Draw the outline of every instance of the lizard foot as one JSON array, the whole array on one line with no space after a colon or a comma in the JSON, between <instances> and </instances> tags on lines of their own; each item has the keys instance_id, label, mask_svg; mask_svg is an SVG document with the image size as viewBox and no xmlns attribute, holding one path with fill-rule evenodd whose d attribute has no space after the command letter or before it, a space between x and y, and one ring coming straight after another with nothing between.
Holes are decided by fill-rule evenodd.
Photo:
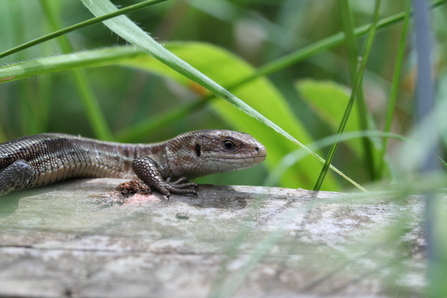
<instances>
[{"instance_id":1,"label":"lizard foot","mask_svg":"<svg viewBox=\"0 0 447 298\"><path fill-rule=\"evenodd\" d=\"M175 194L184 195L197 195L197 184L188 182L185 177L180 178L177 180L172 182L170 178L165 179L159 167L158 163L149 157L142 157L135 159L132 163L132 168L137 177L141 179L145 183L152 189L156 189L163 194L166 200L169 200L171 193Z\"/></svg>"},{"instance_id":2,"label":"lizard foot","mask_svg":"<svg viewBox=\"0 0 447 298\"><path fill-rule=\"evenodd\" d=\"M169 200L171 193L173 194L184 195L197 195L197 191L198 185L195 183L188 182L186 178L184 177L183 177L173 182L171 182L171 178L167 178L166 182L160 182L156 184L158 185L152 186L155 188L163 194L166 200Z\"/></svg>"}]
</instances>

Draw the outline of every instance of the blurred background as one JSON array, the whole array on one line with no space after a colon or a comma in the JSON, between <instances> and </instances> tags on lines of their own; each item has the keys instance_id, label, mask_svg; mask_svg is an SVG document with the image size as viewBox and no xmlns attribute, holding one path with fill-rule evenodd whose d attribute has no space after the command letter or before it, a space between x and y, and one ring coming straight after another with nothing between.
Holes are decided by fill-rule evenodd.
<instances>
[{"instance_id":1,"label":"blurred background","mask_svg":"<svg viewBox=\"0 0 447 298\"><path fill-rule=\"evenodd\" d=\"M335 0L171 0L133 13L128 16L159 42L186 41L209 43L225 50L257 68L306 46L312 45L343 30L340 8ZM60 72L7 83L0 84L0 141L41 132L60 132L96 137L87 119L85 110L68 72ZM186 88L166 78L150 72L122 66L109 66L86 69L86 76L112 133L152 116L158 115L184 103L198 101L201 97L201 90L196 87ZM318 140L336 133L337 124L329 122L310 102L310 97L320 94L330 97L333 92L342 92L348 98L352 82L349 69L349 54L344 43L270 74L268 78L287 103L296 120L306 129L311 140ZM363 94L375 128L379 130L383 129L395 63L401 36L402 26L400 22L376 34L363 83ZM0 52L53 31L40 1L17 0L2 0L0 6ZM396 106L393 113L392 132L405 135L412 126L415 62L414 51L411 45L414 36L409 32ZM140 142L160 141L190 130L216 128L233 129L232 124L221 117L207 104L182 117L177 119L144 137L131 141ZM446 49L447 37L447 6L442 5L432 11L432 21L435 43L435 75L437 82L437 97L447 97ZM127 44L101 23L67 34L74 52ZM204 178L201 183L262 185L274 165ZM334 164L361 183L372 181L359 157L352 153L353 148L341 144L335 157ZM51 1L52 10L57 11L62 27L72 25L92 17L91 13L78 1ZM5 66L12 63L62 54L59 44L55 39L0 59L0 65ZM366 0L349 1L356 26L368 24L373 20L374 1ZM382 0L380 19L405 11L408 1ZM299 183L279 181L273 185L310 188L317 177L311 177L308 182ZM330 190L338 190L349 184L337 177ZM113 4L122 7L141 2L128 0L114 0ZM359 50L362 54L366 36L358 38ZM313 87L327 92L321 93L308 91ZM275 133L265 126L265 136ZM395 141L390 141L388 151L392 151ZM392 179L388 173L379 178ZM319 152L325 157L327 147ZM257 136L260 132L245 131ZM296 169L291 175L301 175ZM274 152L274 146L269 146L268 150ZM258 101L269 101L267 97Z\"/></svg>"}]
</instances>

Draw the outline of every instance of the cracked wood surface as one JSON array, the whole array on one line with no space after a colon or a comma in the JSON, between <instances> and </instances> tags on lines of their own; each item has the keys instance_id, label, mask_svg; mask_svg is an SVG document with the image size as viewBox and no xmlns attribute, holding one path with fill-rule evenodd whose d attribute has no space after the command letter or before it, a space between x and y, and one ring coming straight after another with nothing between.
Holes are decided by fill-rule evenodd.
<instances>
[{"instance_id":1,"label":"cracked wood surface","mask_svg":"<svg viewBox=\"0 0 447 298\"><path fill-rule=\"evenodd\" d=\"M159 194L134 197L121 206L98 208L105 195L125 179L80 179L16 193L0 199L0 296L29 297L206 297L231 293L230 297L386 297L398 291L407 293L411 296L420 296L424 288L425 250L421 220L423 204L420 197L411 197L399 200L392 198L346 199L344 194L328 192L315 193L308 190L243 186L222 186L200 185L198 197L174 196L166 203ZM404 234L397 233L399 226L406 229Z\"/></svg>"}]
</instances>

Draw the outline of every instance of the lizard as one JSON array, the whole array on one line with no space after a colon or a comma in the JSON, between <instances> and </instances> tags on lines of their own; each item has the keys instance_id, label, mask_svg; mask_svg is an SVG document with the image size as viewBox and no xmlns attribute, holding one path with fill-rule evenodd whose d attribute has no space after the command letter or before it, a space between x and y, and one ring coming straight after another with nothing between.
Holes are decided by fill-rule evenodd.
<instances>
[{"instance_id":1,"label":"lizard","mask_svg":"<svg viewBox=\"0 0 447 298\"><path fill-rule=\"evenodd\" d=\"M84 137L58 133L44 133L23 137L9 141L0 144L0 197L13 191L50 184L70 178L90 177L99 178L139 178L152 190L158 190L168 201L171 194L190 195L197 195L197 184L189 182L199 177L215 173L228 172L252 167L262 162L266 158L267 152L264 146L249 134L227 130L213 130L209 129L188 132L163 142L144 144L133 144L102 141Z\"/></svg>"}]
</instances>

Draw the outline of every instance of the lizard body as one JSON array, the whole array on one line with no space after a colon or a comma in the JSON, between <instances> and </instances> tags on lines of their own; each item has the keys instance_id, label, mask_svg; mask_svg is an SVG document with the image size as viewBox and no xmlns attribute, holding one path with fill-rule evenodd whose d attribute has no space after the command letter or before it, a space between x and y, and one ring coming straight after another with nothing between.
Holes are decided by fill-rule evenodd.
<instances>
[{"instance_id":1,"label":"lizard body","mask_svg":"<svg viewBox=\"0 0 447 298\"><path fill-rule=\"evenodd\" d=\"M71 135L55 133L46 133L19 138L0 144L0 196L13 191L44 185L76 177L86 177L139 178L151 188L159 191L169 198L170 193L183 194L196 194L196 184L187 182L199 177L220 172L226 172L248 168L260 163L266 158L266 151L263 145L248 134L225 130L201 130L185 133L164 142L149 144L131 144L108 142Z\"/></svg>"}]
</instances>

